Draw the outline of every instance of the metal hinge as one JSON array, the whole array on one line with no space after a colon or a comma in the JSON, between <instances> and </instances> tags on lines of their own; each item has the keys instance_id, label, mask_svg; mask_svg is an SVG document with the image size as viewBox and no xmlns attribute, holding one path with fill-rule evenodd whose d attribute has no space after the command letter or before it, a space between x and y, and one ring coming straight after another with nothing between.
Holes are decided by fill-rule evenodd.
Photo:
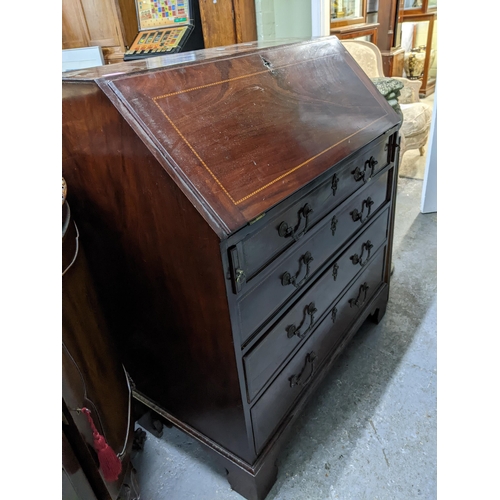
<instances>
[{"instance_id":1,"label":"metal hinge","mask_svg":"<svg viewBox=\"0 0 500 500\"><path fill-rule=\"evenodd\" d=\"M252 225L253 224L264 217L266 214L265 212L261 214L249 222L248 225Z\"/></svg>"}]
</instances>

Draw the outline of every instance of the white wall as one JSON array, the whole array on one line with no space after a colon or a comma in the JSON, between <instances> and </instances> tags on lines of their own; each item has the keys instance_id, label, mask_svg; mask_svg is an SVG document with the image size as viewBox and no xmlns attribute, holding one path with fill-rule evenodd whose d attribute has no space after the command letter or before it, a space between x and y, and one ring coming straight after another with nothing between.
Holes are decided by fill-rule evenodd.
<instances>
[{"instance_id":1,"label":"white wall","mask_svg":"<svg viewBox=\"0 0 500 500\"><path fill-rule=\"evenodd\" d=\"M434 105L428 144L427 145L428 150L423 184L421 204L421 213L437 212L437 84L436 86L434 100Z\"/></svg>"},{"instance_id":2,"label":"white wall","mask_svg":"<svg viewBox=\"0 0 500 500\"><path fill-rule=\"evenodd\" d=\"M310 38L312 35L311 0L274 0L276 31L276 38L287 38L291 37L304 38Z\"/></svg>"},{"instance_id":3,"label":"white wall","mask_svg":"<svg viewBox=\"0 0 500 500\"><path fill-rule=\"evenodd\" d=\"M267 40L287 38L309 38L312 36L325 36L329 34L329 21L325 21L329 16L329 0L255 0L255 4L257 23L257 30L258 40Z\"/></svg>"},{"instance_id":4,"label":"white wall","mask_svg":"<svg viewBox=\"0 0 500 500\"><path fill-rule=\"evenodd\" d=\"M274 40L276 35L275 26L274 0L255 0L255 6L257 26L257 32L258 40Z\"/></svg>"}]
</instances>

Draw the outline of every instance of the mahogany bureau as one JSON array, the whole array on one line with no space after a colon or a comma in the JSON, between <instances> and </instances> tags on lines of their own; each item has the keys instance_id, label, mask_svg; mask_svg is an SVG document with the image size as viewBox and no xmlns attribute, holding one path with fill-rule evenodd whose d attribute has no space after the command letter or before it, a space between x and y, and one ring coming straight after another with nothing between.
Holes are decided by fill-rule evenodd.
<instances>
[{"instance_id":1,"label":"mahogany bureau","mask_svg":"<svg viewBox=\"0 0 500 500\"><path fill-rule=\"evenodd\" d=\"M335 36L306 41L257 42L120 64L63 75L63 175L72 188L69 199L89 251L89 259L101 303L123 363L134 382L134 398L203 443L225 466L231 486L247 499L264 499L276 478L275 460L298 414L346 344L370 315L377 321L384 315L389 289L400 119Z\"/></svg>"}]
</instances>

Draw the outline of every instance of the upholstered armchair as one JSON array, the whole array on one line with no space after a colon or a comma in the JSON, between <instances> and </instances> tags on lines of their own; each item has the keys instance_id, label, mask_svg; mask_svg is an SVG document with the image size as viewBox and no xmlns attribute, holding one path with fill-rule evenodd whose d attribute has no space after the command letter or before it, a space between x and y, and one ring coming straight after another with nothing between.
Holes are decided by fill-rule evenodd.
<instances>
[{"instance_id":1,"label":"upholstered armchair","mask_svg":"<svg viewBox=\"0 0 500 500\"><path fill-rule=\"evenodd\" d=\"M401 162L403 155L407 150L414 149L419 149L421 157L424 153L424 148L428 139L432 114L432 108L419 100L419 90L422 83L418 80L410 80L406 78L398 77L390 77L396 80L400 81L403 85L399 92L398 101L403 116L403 120L400 132L401 136L400 161ZM376 79L384 76L381 53L377 46L370 42L354 40L341 40L342 44L371 79Z\"/></svg>"}]
</instances>

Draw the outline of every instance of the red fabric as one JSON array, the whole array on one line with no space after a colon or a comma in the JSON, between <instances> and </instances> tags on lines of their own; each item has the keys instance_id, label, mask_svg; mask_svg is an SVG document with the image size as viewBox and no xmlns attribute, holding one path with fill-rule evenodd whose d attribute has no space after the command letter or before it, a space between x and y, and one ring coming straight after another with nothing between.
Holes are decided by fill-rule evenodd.
<instances>
[{"instance_id":1,"label":"red fabric","mask_svg":"<svg viewBox=\"0 0 500 500\"><path fill-rule=\"evenodd\" d=\"M92 430L94 443L94 447L97 453L102 474L105 480L110 482L117 481L122 469L122 463L113 450L107 443L104 437L97 430L90 414L91 412L86 408L81 409L86 415Z\"/></svg>"}]
</instances>

